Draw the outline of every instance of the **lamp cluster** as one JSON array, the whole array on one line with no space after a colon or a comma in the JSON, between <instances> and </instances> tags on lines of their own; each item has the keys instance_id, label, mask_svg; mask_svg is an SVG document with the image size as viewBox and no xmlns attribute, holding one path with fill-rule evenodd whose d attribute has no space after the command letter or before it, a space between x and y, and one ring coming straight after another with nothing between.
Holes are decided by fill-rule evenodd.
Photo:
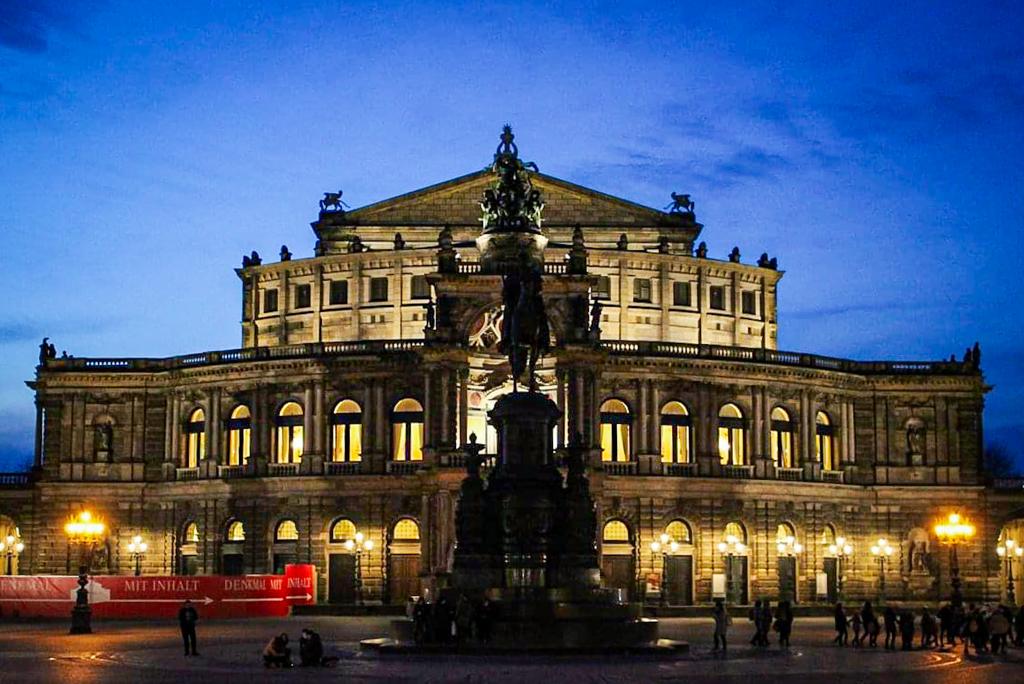
<instances>
[{"instance_id":1,"label":"lamp cluster","mask_svg":"<svg viewBox=\"0 0 1024 684\"><path fill-rule=\"evenodd\" d=\"M147 551L148 547L147 543L143 541L141 535L135 535L127 546L129 553L134 554L138 553L143 554Z\"/></svg>"},{"instance_id":2,"label":"lamp cluster","mask_svg":"<svg viewBox=\"0 0 1024 684\"><path fill-rule=\"evenodd\" d=\"M836 543L829 545L828 550L831 555L838 557L847 557L853 555L853 546L843 537L836 538Z\"/></svg>"},{"instance_id":3,"label":"lamp cluster","mask_svg":"<svg viewBox=\"0 0 1024 684\"><path fill-rule=\"evenodd\" d=\"M679 547L678 542L673 539L666 533L662 533L659 539L651 542L650 546L652 551L655 553L667 552L665 553L676 553Z\"/></svg>"},{"instance_id":4,"label":"lamp cluster","mask_svg":"<svg viewBox=\"0 0 1024 684\"><path fill-rule=\"evenodd\" d=\"M1024 556L1024 549L1012 539L1008 539L997 546L996 551L998 556L1011 558Z\"/></svg>"},{"instance_id":5,"label":"lamp cluster","mask_svg":"<svg viewBox=\"0 0 1024 684\"><path fill-rule=\"evenodd\" d=\"M777 550L780 555L794 555L802 553L804 549L803 545L795 540L795 536L790 535L777 541Z\"/></svg>"},{"instance_id":6,"label":"lamp cluster","mask_svg":"<svg viewBox=\"0 0 1024 684\"><path fill-rule=\"evenodd\" d=\"M724 541L717 544L717 548L720 553L727 554L743 554L746 550L746 546L734 535L729 534Z\"/></svg>"},{"instance_id":7,"label":"lamp cluster","mask_svg":"<svg viewBox=\"0 0 1024 684\"><path fill-rule=\"evenodd\" d=\"M8 552L9 553L20 554L24 549L24 544L13 535L8 535L4 541L0 541L0 553Z\"/></svg>"},{"instance_id":8,"label":"lamp cluster","mask_svg":"<svg viewBox=\"0 0 1024 684\"><path fill-rule=\"evenodd\" d=\"M959 543L970 539L975 535L976 529L974 525L962 520L960 515L956 513L951 513L946 522L935 524L934 531L940 542L947 543Z\"/></svg>"},{"instance_id":9,"label":"lamp cluster","mask_svg":"<svg viewBox=\"0 0 1024 684\"><path fill-rule=\"evenodd\" d=\"M870 547L870 551L873 556L880 557L888 557L893 554L894 550L885 538L879 538L876 543Z\"/></svg>"},{"instance_id":10,"label":"lamp cluster","mask_svg":"<svg viewBox=\"0 0 1024 684\"><path fill-rule=\"evenodd\" d=\"M82 511L76 518L66 523L64 527L65 532L70 538L77 539L87 539L99 537L105 531L105 525L101 522L92 520L92 514L88 511Z\"/></svg>"},{"instance_id":11,"label":"lamp cluster","mask_svg":"<svg viewBox=\"0 0 1024 684\"><path fill-rule=\"evenodd\" d=\"M370 551L374 548L374 544L372 540L364 537L366 536L361 532L357 532L354 539L349 539L344 542L344 548L348 551L358 550L363 551Z\"/></svg>"}]
</instances>

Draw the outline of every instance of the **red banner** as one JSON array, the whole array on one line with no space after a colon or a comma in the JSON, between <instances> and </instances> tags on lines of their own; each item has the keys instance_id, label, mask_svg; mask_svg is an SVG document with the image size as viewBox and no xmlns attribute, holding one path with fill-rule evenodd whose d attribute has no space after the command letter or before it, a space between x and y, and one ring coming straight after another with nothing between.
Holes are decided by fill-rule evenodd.
<instances>
[{"instance_id":1,"label":"red banner","mask_svg":"<svg viewBox=\"0 0 1024 684\"><path fill-rule=\"evenodd\" d=\"M288 615L292 605L316 604L316 581L315 566L306 564L287 565L283 575L199 576L91 576L87 588L94 618L175 618L184 599L190 599L202 618L263 617ZM0 576L0 615L27 617L68 617L75 602L78 585L75 576Z\"/></svg>"}]
</instances>

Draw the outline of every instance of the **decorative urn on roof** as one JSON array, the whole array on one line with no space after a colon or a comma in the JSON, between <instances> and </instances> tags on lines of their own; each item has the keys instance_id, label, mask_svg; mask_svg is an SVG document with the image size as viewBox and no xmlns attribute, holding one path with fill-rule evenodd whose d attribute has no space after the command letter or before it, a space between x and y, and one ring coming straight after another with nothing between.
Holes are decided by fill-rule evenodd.
<instances>
[{"instance_id":1,"label":"decorative urn on roof","mask_svg":"<svg viewBox=\"0 0 1024 684\"><path fill-rule=\"evenodd\" d=\"M542 211L544 207L540 191L532 187L529 171L538 172L537 164L520 161L511 126L505 125L491 168L496 177L492 186L485 191L481 206L483 231L476 241L481 257L481 268L484 273L501 273L520 268L526 261L538 267L543 263L543 252L548 240L541 233Z\"/></svg>"}]
</instances>

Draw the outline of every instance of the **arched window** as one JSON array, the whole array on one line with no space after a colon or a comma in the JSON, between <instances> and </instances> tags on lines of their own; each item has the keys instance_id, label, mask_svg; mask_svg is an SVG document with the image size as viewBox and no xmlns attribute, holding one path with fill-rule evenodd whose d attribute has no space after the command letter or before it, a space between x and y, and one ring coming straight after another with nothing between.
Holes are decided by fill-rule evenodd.
<instances>
[{"instance_id":1,"label":"arched window","mask_svg":"<svg viewBox=\"0 0 1024 684\"><path fill-rule=\"evenodd\" d=\"M733 521L727 524L725 528L725 540L729 543L735 543L737 542L745 545L747 541L747 535L745 529L741 523Z\"/></svg>"},{"instance_id":2,"label":"arched window","mask_svg":"<svg viewBox=\"0 0 1024 684\"><path fill-rule=\"evenodd\" d=\"M193 522L186 526L184 534L184 544L198 544L200 540L199 535L199 531L197 523Z\"/></svg>"},{"instance_id":3,"label":"arched window","mask_svg":"<svg viewBox=\"0 0 1024 684\"><path fill-rule=\"evenodd\" d=\"M822 545L825 554L829 554L829 548L837 544L837 537L835 527L830 524L826 524L822 530L820 536L820 544Z\"/></svg>"},{"instance_id":4,"label":"arched window","mask_svg":"<svg viewBox=\"0 0 1024 684\"><path fill-rule=\"evenodd\" d=\"M622 544L628 544L631 540L629 528L622 520L611 520L606 523L603 529L602 537L603 543Z\"/></svg>"},{"instance_id":5,"label":"arched window","mask_svg":"<svg viewBox=\"0 0 1024 684\"><path fill-rule=\"evenodd\" d=\"M822 465L823 470L835 470L837 466L834 448L834 428L831 423L829 416L824 411L818 411L816 415L815 424L815 439L817 459Z\"/></svg>"},{"instance_id":6,"label":"arched window","mask_svg":"<svg viewBox=\"0 0 1024 684\"><path fill-rule=\"evenodd\" d=\"M619 399L608 399L601 405L600 414L602 461L609 462L625 462L630 460L630 431L632 420L628 406Z\"/></svg>"},{"instance_id":7,"label":"arched window","mask_svg":"<svg viewBox=\"0 0 1024 684\"><path fill-rule=\"evenodd\" d=\"M691 528L685 521L676 519L670 522L665 528L665 532L669 537L671 541L675 541L678 544L692 544L693 540Z\"/></svg>"},{"instance_id":8,"label":"arched window","mask_svg":"<svg viewBox=\"0 0 1024 684\"><path fill-rule=\"evenodd\" d=\"M275 420L277 437L276 463L300 463L302 458L304 442L303 427L303 409L298 403L291 401L284 404L279 411Z\"/></svg>"},{"instance_id":9,"label":"arched window","mask_svg":"<svg viewBox=\"0 0 1024 684\"><path fill-rule=\"evenodd\" d=\"M692 420L684 404L678 401L670 401L662 408L660 421L661 449L661 459L663 463L691 463L691 432Z\"/></svg>"},{"instance_id":10,"label":"arched window","mask_svg":"<svg viewBox=\"0 0 1024 684\"><path fill-rule=\"evenodd\" d=\"M205 420L205 413L202 408L197 408L190 414L184 429L186 436L185 468L198 468L199 461L205 458L206 449Z\"/></svg>"},{"instance_id":11,"label":"arched window","mask_svg":"<svg viewBox=\"0 0 1024 684\"><path fill-rule=\"evenodd\" d=\"M414 520L410 518L403 518L395 523L392 532L392 539L395 541L418 541L420 538L420 529L418 523Z\"/></svg>"},{"instance_id":12,"label":"arched window","mask_svg":"<svg viewBox=\"0 0 1024 684\"><path fill-rule=\"evenodd\" d=\"M332 431L332 462L357 462L361 460L362 441L361 436L362 424L362 414L360 406L354 400L346 399L336 403L331 417Z\"/></svg>"},{"instance_id":13,"label":"arched window","mask_svg":"<svg viewBox=\"0 0 1024 684\"><path fill-rule=\"evenodd\" d=\"M240 521L235 520L230 523L227 529L226 536L226 541L231 542L241 542L245 541L245 531L243 523Z\"/></svg>"},{"instance_id":14,"label":"arched window","mask_svg":"<svg viewBox=\"0 0 1024 684\"><path fill-rule=\"evenodd\" d=\"M423 434L424 430L424 415L422 406L417 400L410 398L405 398L397 402L392 411L392 460L397 461L422 461Z\"/></svg>"},{"instance_id":15,"label":"arched window","mask_svg":"<svg viewBox=\"0 0 1024 684\"><path fill-rule=\"evenodd\" d=\"M251 431L252 425L250 409L244 405L239 405L233 409L226 423L228 438L228 466L247 465L251 452Z\"/></svg>"},{"instance_id":16,"label":"arched window","mask_svg":"<svg viewBox=\"0 0 1024 684\"><path fill-rule=\"evenodd\" d=\"M718 448L721 465L746 465L745 442L745 422L741 411L735 404L729 403L722 406L718 415Z\"/></svg>"},{"instance_id":17,"label":"arched window","mask_svg":"<svg viewBox=\"0 0 1024 684\"><path fill-rule=\"evenodd\" d=\"M796 535L795 529L791 524L784 522L777 525L776 542L779 543L783 543L794 544Z\"/></svg>"},{"instance_id":18,"label":"arched window","mask_svg":"<svg viewBox=\"0 0 1024 684\"><path fill-rule=\"evenodd\" d=\"M331 543L342 543L355 538L357 532L355 524L350 519L344 518L339 518L331 525L330 529L329 538Z\"/></svg>"},{"instance_id":19,"label":"arched window","mask_svg":"<svg viewBox=\"0 0 1024 684\"><path fill-rule=\"evenodd\" d=\"M771 458L777 468L790 468L794 466L792 445L793 441L794 425L788 412L781 407L775 407L771 413Z\"/></svg>"},{"instance_id":20,"label":"arched window","mask_svg":"<svg viewBox=\"0 0 1024 684\"><path fill-rule=\"evenodd\" d=\"M274 542L289 542L298 540L298 530L295 521L291 519L284 519L279 522L275 529Z\"/></svg>"}]
</instances>

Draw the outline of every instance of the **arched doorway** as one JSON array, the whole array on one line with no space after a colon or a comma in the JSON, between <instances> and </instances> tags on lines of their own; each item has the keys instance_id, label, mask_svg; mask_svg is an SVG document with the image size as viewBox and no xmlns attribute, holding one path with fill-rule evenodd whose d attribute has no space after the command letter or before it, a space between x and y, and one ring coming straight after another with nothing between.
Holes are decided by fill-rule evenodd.
<instances>
[{"instance_id":1,"label":"arched doorway","mask_svg":"<svg viewBox=\"0 0 1024 684\"><path fill-rule=\"evenodd\" d=\"M421 547L420 542L420 527L413 518L402 518L392 526L389 535L387 570L388 574L388 601L393 604L404 604L410 597L421 595L420 570Z\"/></svg>"},{"instance_id":2,"label":"arched doorway","mask_svg":"<svg viewBox=\"0 0 1024 684\"><path fill-rule=\"evenodd\" d=\"M601 571L604 587L620 589L627 600L631 600L636 588L635 547L631 530L624 520L614 519L607 522L603 527L602 536Z\"/></svg>"},{"instance_id":3,"label":"arched doorway","mask_svg":"<svg viewBox=\"0 0 1024 684\"><path fill-rule=\"evenodd\" d=\"M664 596L666 604L676 606L693 604L693 558L694 542L692 530L689 524L679 518L668 523L661 538L668 540L668 550L664 559Z\"/></svg>"},{"instance_id":4,"label":"arched doorway","mask_svg":"<svg viewBox=\"0 0 1024 684\"><path fill-rule=\"evenodd\" d=\"M1024 519L1015 519L1004 525L999 534L996 549L999 565L1001 596L1002 600L1008 605L1019 605L1024 599Z\"/></svg>"},{"instance_id":5,"label":"arched doorway","mask_svg":"<svg viewBox=\"0 0 1024 684\"><path fill-rule=\"evenodd\" d=\"M179 551L180 553L180 564L179 571L181 575L191 576L198 574L199 566L199 555L198 551L200 540L199 528L197 523L193 521L186 524L184 528Z\"/></svg>"},{"instance_id":6,"label":"arched doorway","mask_svg":"<svg viewBox=\"0 0 1024 684\"><path fill-rule=\"evenodd\" d=\"M723 541L718 543L717 547L723 558L725 566L725 596L727 603L735 605L746 605L748 601L748 551L746 530L742 523L734 521L727 524L724 531Z\"/></svg>"},{"instance_id":7,"label":"arched doorway","mask_svg":"<svg viewBox=\"0 0 1024 684\"><path fill-rule=\"evenodd\" d=\"M236 520L231 520L225 529L225 536L222 546L222 572L226 575L245 575L244 560L244 544L246 537L246 533L243 522Z\"/></svg>"},{"instance_id":8,"label":"arched doorway","mask_svg":"<svg viewBox=\"0 0 1024 684\"><path fill-rule=\"evenodd\" d=\"M0 574L9 575L19 575L19 566L20 556L24 549L24 543L19 529L13 520L6 516L0 516L0 564Z\"/></svg>"},{"instance_id":9,"label":"arched doorway","mask_svg":"<svg viewBox=\"0 0 1024 684\"><path fill-rule=\"evenodd\" d=\"M328 602L339 604L355 604L357 595L356 568L356 558L353 545L357 535L357 530L353 521L344 517L338 517L329 525L327 544L328 574Z\"/></svg>"},{"instance_id":10,"label":"arched doorway","mask_svg":"<svg viewBox=\"0 0 1024 684\"><path fill-rule=\"evenodd\" d=\"M796 602L798 590L798 570L797 561L798 557L803 551L803 546L797 538L795 527L791 523L783 522L777 525L776 540L777 562L779 590L778 600Z\"/></svg>"},{"instance_id":11,"label":"arched doorway","mask_svg":"<svg viewBox=\"0 0 1024 684\"><path fill-rule=\"evenodd\" d=\"M821 532L819 543L822 548L824 584L825 588L825 596L829 604L835 604L839 599L839 564L836 552L837 546L837 537L835 527L830 524L826 524Z\"/></svg>"},{"instance_id":12,"label":"arched doorway","mask_svg":"<svg viewBox=\"0 0 1024 684\"><path fill-rule=\"evenodd\" d=\"M297 563L298 529L295 520L288 518L284 518L278 522L274 529L272 552L272 565L274 574L284 574L286 565Z\"/></svg>"}]
</instances>

